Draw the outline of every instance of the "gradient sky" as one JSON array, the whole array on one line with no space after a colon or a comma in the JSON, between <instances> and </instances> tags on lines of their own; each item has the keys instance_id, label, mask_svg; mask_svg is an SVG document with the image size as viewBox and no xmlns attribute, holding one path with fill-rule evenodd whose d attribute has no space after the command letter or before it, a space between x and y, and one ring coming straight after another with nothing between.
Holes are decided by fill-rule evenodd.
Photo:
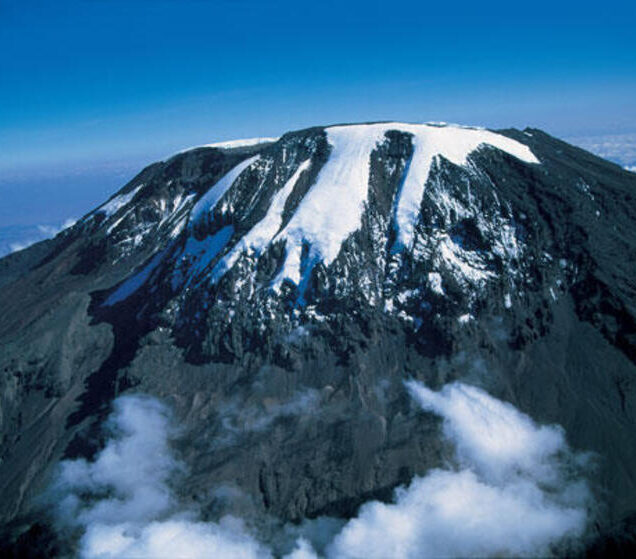
<instances>
[{"instance_id":1,"label":"gradient sky","mask_svg":"<svg viewBox=\"0 0 636 559\"><path fill-rule=\"evenodd\" d=\"M23 221L38 209L35 201L21 209L26 217L14 218L22 196L38 188L45 198L55 192L76 198L79 211L100 199L140 166L188 146L224 139L269 135L317 124L367 120L448 121L499 127L537 126L559 136L636 131L636 8L632 2L609 0L594 3L549 1L515 2L336 1L240 0L0 0L0 194L11 203L11 212L0 209L0 225ZM77 185L54 184L54 177L76 176Z\"/></svg>"}]
</instances>

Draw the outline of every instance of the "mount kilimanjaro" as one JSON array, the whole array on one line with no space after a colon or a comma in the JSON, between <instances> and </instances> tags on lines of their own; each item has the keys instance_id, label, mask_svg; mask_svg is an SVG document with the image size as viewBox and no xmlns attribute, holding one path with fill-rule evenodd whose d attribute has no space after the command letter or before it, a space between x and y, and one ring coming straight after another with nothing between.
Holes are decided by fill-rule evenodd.
<instances>
[{"instance_id":1,"label":"mount kilimanjaro","mask_svg":"<svg viewBox=\"0 0 636 559\"><path fill-rule=\"evenodd\" d=\"M169 404L179 427L173 445L185 467L174 490L179 499L212 521L230 513L247 519L265 517L292 524L323 517L349 520L367 500L391 501L394 489L449 462L449 447L436 416L422 412L404 388L413 379L436 391L454 381L476 386L541 424L560 425L571 447L594 456L589 483L598 511L586 529L587 554L625 548L636 524L636 175L535 129L497 131L441 124L374 123L311 128L271 138L221 143L190 149L147 167L112 198L53 239L0 259L0 514L7 550L62 550L41 503L60 460L94 460L106 443L102 426L116 397L143 392ZM231 486L241 498L221 497L218 488Z\"/></svg>"}]
</instances>

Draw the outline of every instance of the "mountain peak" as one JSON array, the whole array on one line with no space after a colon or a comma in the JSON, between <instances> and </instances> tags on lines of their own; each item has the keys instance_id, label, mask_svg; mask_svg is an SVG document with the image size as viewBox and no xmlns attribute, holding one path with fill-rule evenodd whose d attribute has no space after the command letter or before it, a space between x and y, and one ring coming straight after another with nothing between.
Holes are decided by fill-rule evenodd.
<instances>
[{"instance_id":1,"label":"mountain peak","mask_svg":"<svg viewBox=\"0 0 636 559\"><path fill-rule=\"evenodd\" d=\"M384 122L380 123L339 125L288 134L274 143L274 139L212 144L208 147L250 147L258 151L242 159L202 193L181 220L178 231L185 228L188 237L170 253L173 286L192 285L204 277L215 284L244 256L257 260L274 245L281 245L283 252L274 275L266 282L276 290L285 282L294 283L302 299L316 266L329 267L337 258L347 240L363 227L364 218L379 210L371 198L370 182L375 171L394 175L391 188L380 194L390 202L382 211L381 224L390 238L384 251L394 255L404 251L412 253L420 218L421 203L427 188L439 210L447 214L451 211L476 218L476 207L462 206L433 178L444 162L474 174L479 170L471 158L479 149L496 149L530 165L539 165L539 160L527 146L512 138L483 129L456 125ZM449 240L440 254L445 254L447 267L453 268L467 279L479 282L488 276L486 264L475 264L476 256L467 254L461 246ZM110 201L99 210L108 216L130 201L141 186ZM119 301L130 289L130 281L107 301ZM509 228L499 220L501 234L509 235ZM511 241L500 239L501 251ZM133 278L132 284L139 285L139 278Z\"/></svg>"},{"instance_id":2,"label":"mountain peak","mask_svg":"<svg viewBox=\"0 0 636 559\"><path fill-rule=\"evenodd\" d=\"M603 454L598 492L617 522L636 508L636 486L630 469L636 458L634 410L636 364L633 257L636 251L634 197L636 176L539 131L494 131L453 125L386 123L323 126L287 133L274 141L216 145L187 151L147 167L111 199L52 240L0 261L0 339L3 376L0 477L0 517L4 521L31 511L27 501L59 458L89 458L102 441L95 429L115 395L131 388L172 402L184 429L182 448L190 474L178 497L197 499L206 511L242 515L242 505L282 521L329 515L350 518L369 496L389 499L391 490L442 464L448 457L437 421L408 402L404 381L415 377L431 389L457 380L482 387L545 424L561 423L574 447ZM225 505L217 489L231 486L248 498ZM435 408L441 400L434 396L424 408Z\"/></svg>"}]
</instances>

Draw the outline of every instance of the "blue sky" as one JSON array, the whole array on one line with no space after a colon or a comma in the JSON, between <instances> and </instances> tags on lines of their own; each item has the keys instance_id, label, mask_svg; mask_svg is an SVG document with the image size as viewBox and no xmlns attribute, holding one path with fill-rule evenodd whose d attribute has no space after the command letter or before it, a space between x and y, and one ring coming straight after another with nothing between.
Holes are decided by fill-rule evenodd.
<instances>
[{"instance_id":1,"label":"blue sky","mask_svg":"<svg viewBox=\"0 0 636 559\"><path fill-rule=\"evenodd\" d=\"M232 138L279 134L290 129L337 122L392 119L414 121L441 120L498 127L535 125L559 136L623 133L636 131L636 7L627 1L583 2L427 2L240 0L60 0L54 1L0 0L0 193L12 206L0 211L0 226L37 220L45 210L58 220L84 211L120 185L142 165L191 145ZM50 202L57 194L64 203Z\"/></svg>"}]
</instances>

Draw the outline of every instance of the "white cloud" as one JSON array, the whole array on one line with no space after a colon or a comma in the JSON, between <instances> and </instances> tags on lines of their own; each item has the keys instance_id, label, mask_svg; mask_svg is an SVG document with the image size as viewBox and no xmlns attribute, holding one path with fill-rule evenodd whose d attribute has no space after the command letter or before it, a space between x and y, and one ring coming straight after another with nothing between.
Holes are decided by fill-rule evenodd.
<instances>
[{"instance_id":1,"label":"white cloud","mask_svg":"<svg viewBox=\"0 0 636 559\"><path fill-rule=\"evenodd\" d=\"M227 444L235 441L235 437L250 432L265 431L277 418L289 416L300 416L313 413L318 407L320 402L320 393L314 389L306 389L294 393L288 401L276 401L264 403L251 403L234 399L220 405L217 410L222 419L222 424L225 431L225 438L216 442Z\"/></svg>"},{"instance_id":2,"label":"white cloud","mask_svg":"<svg viewBox=\"0 0 636 559\"><path fill-rule=\"evenodd\" d=\"M269 558L287 553L286 559L396 558L551 555L561 544L582 535L589 520L590 494L582 474L588 458L569 449L562 429L557 426L540 426L509 404L498 400L477 388L454 382L437 393L412 380L406 388L422 408L443 418L442 434L456 450L456 462L443 469L435 469L396 491L393 503L369 502L362 506L356 518L346 521L328 518L304 521L301 525L286 525L272 542L264 543L242 520L227 515L218 522L201 522L194 511L182 511L170 485L176 472L182 467L170 452L171 422L166 408L154 399L141 396L118 397L107 425L111 438L93 461L77 460L62 462L51 494L56 497L59 523L81 529L80 555L85 558L137 557L230 558Z\"/></svg>"},{"instance_id":3,"label":"white cloud","mask_svg":"<svg viewBox=\"0 0 636 559\"><path fill-rule=\"evenodd\" d=\"M304 538L301 538L297 540L295 548L284 559L317 559L318 557L311 544Z\"/></svg>"},{"instance_id":4,"label":"white cloud","mask_svg":"<svg viewBox=\"0 0 636 559\"><path fill-rule=\"evenodd\" d=\"M424 410L432 412L444 418L443 433L456 449L457 463L455 468L433 470L424 477L416 477L408 487L397 490L394 504L375 502L364 504L356 519L350 520L329 549L330 556L342 558L382 558L520 556L550 555L553 547L566 539L582 536L587 523L587 508L590 497L586 484L577 476L571 477L585 462L585 456L573 454L568 448L561 429L553 426L539 426L511 405L495 399L479 389L459 383L447 385L439 394L416 382L408 382L408 389Z\"/></svg>"},{"instance_id":5,"label":"white cloud","mask_svg":"<svg viewBox=\"0 0 636 559\"><path fill-rule=\"evenodd\" d=\"M476 470L482 477L503 482L511 477L523 474L544 482L549 482L559 478L558 452L567 448L563 430L556 426L538 426L527 416L521 413L510 404L497 400L478 388L460 383L446 385L441 392L434 392L418 382L408 382L407 387L412 396L424 410L432 412L444 418L443 430L446 438L454 443L460 463Z\"/></svg>"},{"instance_id":6,"label":"white cloud","mask_svg":"<svg viewBox=\"0 0 636 559\"><path fill-rule=\"evenodd\" d=\"M20 251L39 241L30 239L28 240L11 243L8 246L8 251L6 251L7 254Z\"/></svg>"},{"instance_id":7,"label":"white cloud","mask_svg":"<svg viewBox=\"0 0 636 559\"><path fill-rule=\"evenodd\" d=\"M611 160L624 166L636 164L636 133L624 133L622 134L614 134L570 137L565 139L571 143L577 145L603 158Z\"/></svg>"},{"instance_id":8,"label":"white cloud","mask_svg":"<svg viewBox=\"0 0 636 559\"><path fill-rule=\"evenodd\" d=\"M102 524L90 525L81 542L81 556L91 558L123 558L128 557L138 559L212 558L235 559L264 559L272 556L270 552L246 532L244 525L238 519L227 517L218 523L207 523L184 519L172 518L161 521L152 521L147 524Z\"/></svg>"},{"instance_id":9,"label":"white cloud","mask_svg":"<svg viewBox=\"0 0 636 559\"><path fill-rule=\"evenodd\" d=\"M197 522L195 514L181 511L169 483L174 474L182 467L172 454L169 447L169 439L172 434L169 412L161 403L150 397L135 395L115 399L113 412L106 425L111 437L102 451L90 462L82 459L63 461L50 493L57 503L57 518L61 527L79 527L84 531L80 543L80 556L86 558L115 558L128 557L151 558L202 558L207 557L244 558L269 557L269 552L247 533L242 522L229 516L216 523Z\"/></svg>"},{"instance_id":10,"label":"white cloud","mask_svg":"<svg viewBox=\"0 0 636 559\"><path fill-rule=\"evenodd\" d=\"M163 514L175 504L168 483L169 478L178 469L178 464L171 455L168 445L170 426L168 411L156 399L140 396L124 396L115 400L113 412L106 426L112 438L92 463L82 459L62 462L53 489L56 494L66 496L58 505L60 518L68 522L77 522L86 526L96 523L145 521ZM92 493L101 497L95 501L86 501L79 498L86 493Z\"/></svg>"},{"instance_id":11,"label":"white cloud","mask_svg":"<svg viewBox=\"0 0 636 559\"><path fill-rule=\"evenodd\" d=\"M46 238L50 238L55 236L62 231L74 225L77 221L73 218L69 218L64 221L61 225L38 225L37 228Z\"/></svg>"},{"instance_id":12,"label":"white cloud","mask_svg":"<svg viewBox=\"0 0 636 559\"><path fill-rule=\"evenodd\" d=\"M67 219L60 225L43 224L37 225L0 228L0 257L22 250L36 243L55 236L63 230L73 225L76 221L73 219Z\"/></svg>"}]
</instances>

